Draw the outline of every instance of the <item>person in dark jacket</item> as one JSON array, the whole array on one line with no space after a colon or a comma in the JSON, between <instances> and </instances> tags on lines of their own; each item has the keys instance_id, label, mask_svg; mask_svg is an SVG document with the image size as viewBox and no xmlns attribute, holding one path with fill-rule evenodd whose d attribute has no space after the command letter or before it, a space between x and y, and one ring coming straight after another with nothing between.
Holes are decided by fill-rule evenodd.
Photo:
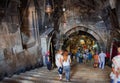
<instances>
[{"instance_id":1,"label":"person in dark jacket","mask_svg":"<svg viewBox=\"0 0 120 83\"><path fill-rule=\"evenodd\" d=\"M45 59L48 71L49 70L51 70L51 65L50 56L50 52L48 51L45 56Z\"/></svg>"}]
</instances>

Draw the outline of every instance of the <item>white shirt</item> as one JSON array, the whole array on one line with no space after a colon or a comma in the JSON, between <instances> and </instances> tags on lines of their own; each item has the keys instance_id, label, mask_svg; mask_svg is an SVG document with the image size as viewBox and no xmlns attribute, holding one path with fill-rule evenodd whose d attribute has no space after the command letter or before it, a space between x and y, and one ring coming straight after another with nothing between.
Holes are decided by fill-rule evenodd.
<instances>
[{"instance_id":1,"label":"white shirt","mask_svg":"<svg viewBox=\"0 0 120 83\"><path fill-rule=\"evenodd\" d=\"M67 61L63 61L63 66L69 66L70 64L70 56L68 55Z\"/></svg>"},{"instance_id":2,"label":"white shirt","mask_svg":"<svg viewBox=\"0 0 120 83\"><path fill-rule=\"evenodd\" d=\"M100 61L105 61L106 54L104 53L100 53L99 55Z\"/></svg>"},{"instance_id":3,"label":"white shirt","mask_svg":"<svg viewBox=\"0 0 120 83\"><path fill-rule=\"evenodd\" d=\"M55 58L56 62L56 65L58 68L62 66L62 65L60 61L60 59L63 59L63 56L60 54L56 54Z\"/></svg>"}]
</instances>

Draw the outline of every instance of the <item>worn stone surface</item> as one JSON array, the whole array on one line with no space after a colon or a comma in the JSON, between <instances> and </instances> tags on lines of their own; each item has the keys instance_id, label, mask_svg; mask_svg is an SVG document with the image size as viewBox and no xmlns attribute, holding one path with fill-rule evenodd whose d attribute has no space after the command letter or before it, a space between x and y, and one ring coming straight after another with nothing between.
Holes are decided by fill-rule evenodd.
<instances>
[{"instance_id":1,"label":"worn stone surface","mask_svg":"<svg viewBox=\"0 0 120 83\"><path fill-rule=\"evenodd\" d=\"M38 33L42 34L45 29L45 26L49 26L49 25L53 27L59 32L58 28L59 30L60 28L61 33L66 33L67 31L72 29L73 27L80 26L86 27L85 29L80 27L82 29L77 29L83 31L84 31L93 35L100 43L105 44L104 46L104 47L108 46L106 44L111 44L112 40L108 42L106 41L112 34L109 33L109 27L111 27L110 21L111 20L107 21L109 18L108 14L110 13L108 10L109 3L106 1L110 1L109 0L105 0L105 2L102 0L63 0L57 1L59 0L53 0L54 2L54 10L52 14L51 13L52 22L50 22L48 17L44 10L45 8L45 0L33 0L35 1L29 0L10 0L12 1L6 0L0 0L0 78L6 76L10 76L14 73L18 73L25 70L28 70L35 67L35 65L40 63L41 61L42 63L42 57L40 53L40 48L41 50L39 43L37 46L36 42L40 43L39 37L40 35L36 33ZM65 21L61 20L63 17L63 10L62 12L63 5L66 6L66 12L67 16ZM119 3L120 1L118 1L117 13L119 22L120 24L120 17L119 12L120 8ZM55 39L57 41L56 45L58 45L59 41L59 40ZM97 33L98 35L94 34L93 31ZM101 15L101 10L104 10ZM58 39L61 37L58 34ZM116 36L112 36L111 40L113 37L115 38ZM105 25L106 20L107 25ZM119 38L119 33L118 35L118 40ZM71 4L68 2L71 1ZM103 16L103 19L100 17ZM91 82L94 80L90 80ZM99 34L100 38L98 37ZM114 31L114 26L113 29Z\"/></svg>"},{"instance_id":2,"label":"worn stone surface","mask_svg":"<svg viewBox=\"0 0 120 83\"><path fill-rule=\"evenodd\" d=\"M76 63L72 65L71 72L71 82L69 83L109 83L110 81L109 75L111 70L107 65L104 70L102 70L98 68L94 68L89 64L76 64ZM54 69L50 71L47 70L46 67L42 67L42 68L35 69L24 73L22 73L19 75L15 75L11 78L6 78L2 81L0 82L3 83L12 83L10 82L14 83L12 82L19 83L66 83L65 77L63 74L63 80L61 81L59 81L58 72L57 74L57 69Z\"/></svg>"}]
</instances>

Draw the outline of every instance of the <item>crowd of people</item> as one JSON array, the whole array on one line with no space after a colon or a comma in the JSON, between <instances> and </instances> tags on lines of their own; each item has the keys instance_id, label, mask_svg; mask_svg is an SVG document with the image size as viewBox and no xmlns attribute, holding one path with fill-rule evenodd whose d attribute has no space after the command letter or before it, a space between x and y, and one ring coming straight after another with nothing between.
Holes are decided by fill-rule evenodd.
<instances>
[{"instance_id":1,"label":"crowd of people","mask_svg":"<svg viewBox=\"0 0 120 83\"><path fill-rule=\"evenodd\" d=\"M87 63L88 63L92 64L93 62L93 67L95 68L100 67L98 68L104 69L106 59L106 55L102 50L101 53L97 54L99 53L97 52L94 54L92 54L90 50L86 50L82 52L80 52L79 48L76 54L76 58L77 62L86 64Z\"/></svg>"},{"instance_id":2,"label":"crowd of people","mask_svg":"<svg viewBox=\"0 0 120 83\"><path fill-rule=\"evenodd\" d=\"M86 50L83 52L79 51L81 50L79 48L75 55L73 55L73 53L66 51L68 50L61 51L63 50L58 50L55 56L56 63L57 69L58 67L59 79L62 80L62 78L63 70L65 72L65 76L67 81L70 81L70 68L71 58L73 62L75 60L77 61L75 62L86 64L86 63L90 63L95 68L100 67L98 68L104 69L105 63L105 59L106 55L102 50L100 54L99 55L96 51L96 54L92 55L92 54L90 50ZM92 63L92 60L94 60L94 63Z\"/></svg>"},{"instance_id":3,"label":"crowd of people","mask_svg":"<svg viewBox=\"0 0 120 83\"><path fill-rule=\"evenodd\" d=\"M106 62L110 58L110 54L108 53L104 53L103 51L99 52L101 53L95 52L95 54L93 55L90 50L86 50L83 52L79 51L81 50L79 48L78 50L75 54L74 56L73 53L69 52L66 50L62 51L64 50L58 50L55 56L55 63L58 69L59 77L59 78L61 81L63 77L64 76L62 75L64 70L66 81L70 81L70 73L71 65L70 67L71 62L71 58L73 62L75 60L76 62L85 64L88 63L92 65L93 65L94 68L97 68L104 69ZM120 83L120 46L118 49L118 55L114 57L113 56L112 63L112 72L110 73L111 83ZM47 62L46 60L46 62L48 70L52 69L51 68L51 64L48 56L49 56L49 52L47 52L46 57Z\"/></svg>"}]
</instances>

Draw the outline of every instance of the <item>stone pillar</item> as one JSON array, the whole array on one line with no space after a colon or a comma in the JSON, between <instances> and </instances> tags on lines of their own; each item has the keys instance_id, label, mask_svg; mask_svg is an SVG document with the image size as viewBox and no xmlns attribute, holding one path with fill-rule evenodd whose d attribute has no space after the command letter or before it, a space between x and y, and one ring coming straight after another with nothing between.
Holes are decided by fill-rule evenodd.
<instances>
[{"instance_id":1,"label":"stone pillar","mask_svg":"<svg viewBox=\"0 0 120 83\"><path fill-rule=\"evenodd\" d=\"M45 60L45 55L47 51L47 37L46 36L42 36L41 39L41 50L43 58L43 65L46 65Z\"/></svg>"},{"instance_id":2,"label":"stone pillar","mask_svg":"<svg viewBox=\"0 0 120 83\"><path fill-rule=\"evenodd\" d=\"M33 17L35 17L35 8L33 2L31 0L30 5L28 9L28 23L29 27L28 25L30 36L28 43L34 42L35 40L35 38L36 34L34 37L35 31L34 32L35 27L35 25L34 27L35 23ZM33 12L34 12L34 13L33 14Z\"/></svg>"}]
</instances>

